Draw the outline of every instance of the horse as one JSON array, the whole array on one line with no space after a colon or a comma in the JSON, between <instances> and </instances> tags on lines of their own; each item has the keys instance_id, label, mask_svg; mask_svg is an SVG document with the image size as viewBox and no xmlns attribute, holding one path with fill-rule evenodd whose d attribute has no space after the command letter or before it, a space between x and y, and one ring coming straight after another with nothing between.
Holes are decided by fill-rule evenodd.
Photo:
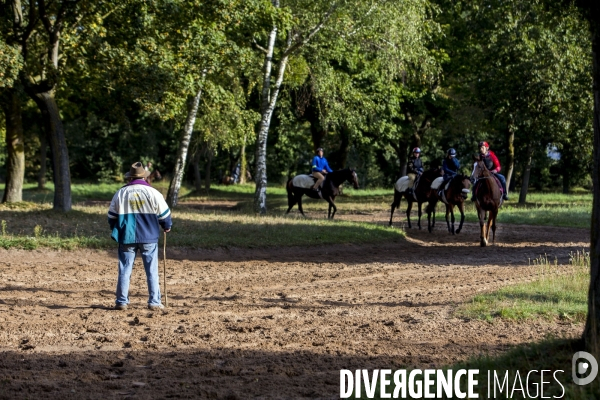
<instances>
[{"instance_id":1,"label":"horse","mask_svg":"<svg viewBox=\"0 0 600 400\"><path fill-rule=\"evenodd\" d=\"M452 235L460 233L465 219L464 206L464 202L467 198L470 191L471 182L469 177L465 175L457 174L446 183L439 182L446 187L434 187L435 183L431 185L435 192L435 196L432 196L427 208L428 216L428 228L431 233L433 226L429 223L430 219L431 211L435 209L438 201L442 201L446 206L446 214L445 214L448 230ZM459 209L461 216L459 227L455 232L454 223L455 223L454 210L455 205ZM451 222L450 224L449 215L451 216ZM440 180L443 178L437 178Z\"/></svg>"},{"instance_id":2,"label":"horse","mask_svg":"<svg viewBox=\"0 0 600 400\"><path fill-rule=\"evenodd\" d=\"M150 185L155 180L160 180L162 179L162 175L160 173L157 169L153 169L155 170L146 178L146 180Z\"/></svg>"},{"instance_id":3,"label":"horse","mask_svg":"<svg viewBox=\"0 0 600 400\"><path fill-rule=\"evenodd\" d=\"M307 181L313 183L305 187L294 186L293 182L296 178L303 177L302 175L288 180L286 187L288 198L288 209L286 214L290 212L294 205L298 203L298 208L301 214L305 216L302 207L302 196L305 195L314 199L322 199L328 202L329 206L328 213L328 219L333 219L337 209L334 203L335 199L340 193L339 187L343 182L348 181L353 185L355 189L359 188L358 178L354 169L345 169L331 172L326 175L320 191L318 192L312 189L314 182L310 176L306 175Z\"/></svg>"},{"instance_id":4,"label":"horse","mask_svg":"<svg viewBox=\"0 0 600 400\"><path fill-rule=\"evenodd\" d=\"M475 202L478 213L479 221L481 230L480 235L480 246L484 247L488 244L490 227L492 231L492 244L495 240L496 221L498 210L502 203L502 194L500 188L500 184L490 171L488 171L483 162L479 157L474 157L475 162L474 169L471 176L471 181L475 181L473 188L475 195ZM486 225L486 213L490 213Z\"/></svg>"},{"instance_id":5,"label":"horse","mask_svg":"<svg viewBox=\"0 0 600 400\"><path fill-rule=\"evenodd\" d=\"M407 189L399 192L395 185L394 192L394 199L391 205L391 214L389 224L390 227L392 225L394 210L400 206L402 196L406 199L408 203L406 214L409 228L412 228L410 217L410 213L412 209L413 202L418 202L418 226L420 230L421 228L422 204L429 201L430 197L436 195L431 188L432 182L442 174L440 167L423 172L418 181L414 191L414 196L407 193ZM433 223L432 228L435 224L435 211L434 209Z\"/></svg>"}]
</instances>

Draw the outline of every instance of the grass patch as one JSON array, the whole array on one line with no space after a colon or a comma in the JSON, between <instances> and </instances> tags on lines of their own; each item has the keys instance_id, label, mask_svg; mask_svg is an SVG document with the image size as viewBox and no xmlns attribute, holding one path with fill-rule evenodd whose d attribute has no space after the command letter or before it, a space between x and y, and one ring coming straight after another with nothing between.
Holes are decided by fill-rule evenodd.
<instances>
[{"instance_id":1,"label":"grass patch","mask_svg":"<svg viewBox=\"0 0 600 400\"><path fill-rule=\"evenodd\" d=\"M534 318L545 318L551 320L566 320L580 323L584 322L587 314L587 297L589 282L589 252L579 252L570 254L570 261L568 265L560 265L549 260L544 255L532 261L538 268L538 278L532 282L505 287L493 292L475 296L471 302L458 309L456 313L460 317L482 319L491 321L495 318L500 318L517 321Z\"/></svg>"},{"instance_id":2,"label":"grass patch","mask_svg":"<svg viewBox=\"0 0 600 400\"><path fill-rule=\"evenodd\" d=\"M174 246L209 248L224 247L242 247L247 248L277 246L297 246L323 244L356 243L368 243L401 240L404 236L403 230L391 229L375 224L336 220L309 219L278 216L259 217L238 212L200 212L193 208L182 206L173 211L174 227L168 238L168 244ZM78 248L106 248L116 245L110 238L110 232L107 220L107 206L74 206L72 212L66 213L53 211L50 204L22 203L8 205L0 205L0 218L2 230L0 238L0 247L31 249L42 247L71 249Z\"/></svg>"}]
</instances>

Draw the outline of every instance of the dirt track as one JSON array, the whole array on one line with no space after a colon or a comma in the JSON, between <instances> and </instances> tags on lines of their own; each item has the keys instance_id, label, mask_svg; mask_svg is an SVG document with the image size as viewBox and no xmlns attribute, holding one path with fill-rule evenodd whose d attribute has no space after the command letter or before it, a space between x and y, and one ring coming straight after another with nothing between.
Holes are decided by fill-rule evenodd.
<instances>
[{"instance_id":1,"label":"dirt track","mask_svg":"<svg viewBox=\"0 0 600 400\"><path fill-rule=\"evenodd\" d=\"M482 353L497 353L515 344L539 339L549 334L568 337L581 334L582 326L538 321L525 324L458 320L451 315L456 306L477 292L532 278L536 274L526 261L545 253L565 263L569 252L588 247L589 230L499 225L498 244L483 250L477 246L478 226L467 224L464 232L453 238L440 228L432 234L411 229L404 243L377 245L250 250L228 249L212 251L169 249L168 275L169 311L152 313L144 307L147 299L145 278L139 259L132 277L131 308L126 311L112 311L116 278L116 250L107 252L86 251L64 252L0 250L0 398L162 398L166 397L263 398L336 398L339 394L339 368L370 368L442 365Z\"/></svg>"}]
</instances>

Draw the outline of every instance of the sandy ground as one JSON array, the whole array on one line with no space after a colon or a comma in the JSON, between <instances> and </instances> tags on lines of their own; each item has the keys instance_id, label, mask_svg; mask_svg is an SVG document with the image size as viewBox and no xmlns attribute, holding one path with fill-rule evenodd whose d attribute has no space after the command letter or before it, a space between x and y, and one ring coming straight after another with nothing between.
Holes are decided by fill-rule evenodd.
<instances>
[{"instance_id":1,"label":"sandy ground","mask_svg":"<svg viewBox=\"0 0 600 400\"><path fill-rule=\"evenodd\" d=\"M516 344L538 340L546 336L572 337L580 334L583 326L536 321L524 323L466 320L453 317L455 308L478 292L532 279L536 273L527 260L545 253L566 263L569 252L588 247L589 231L577 229L499 225L496 245L483 249L478 246L478 226L467 224L462 234L452 237L440 225L434 233L409 229L406 241L392 244L241 250L168 249L168 279L169 307L165 313L146 310L147 293L143 267L138 259L132 279L131 306L127 311L113 311L117 251L81 251L67 252L0 250L0 398L140 398L336 398L339 394L339 369L440 366L478 354L497 354Z\"/></svg>"}]
</instances>

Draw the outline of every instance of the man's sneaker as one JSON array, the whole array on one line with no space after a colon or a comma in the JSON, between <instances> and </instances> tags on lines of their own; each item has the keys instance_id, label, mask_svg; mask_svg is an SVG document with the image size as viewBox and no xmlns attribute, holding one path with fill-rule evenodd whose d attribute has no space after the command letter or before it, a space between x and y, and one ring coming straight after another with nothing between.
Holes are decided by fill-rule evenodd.
<instances>
[{"instance_id":1,"label":"man's sneaker","mask_svg":"<svg viewBox=\"0 0 600 400\"><path fill-rule=\"evenodd\" d=\"M117 310L127 310L128 307L127 304L118 304L116 305L115 305L114 309Z\"/></svg>"},{"instance_id":2,"label":"man's sneaker","mask_svg":"<svg viewBox=\"0 0 600 400\"><path fill-rule=\"evenodd\" d=\"M157 305L148 305L148 309L154 311L163 310L165 307L161 304Z\"/></svg>"}]
</instances>

